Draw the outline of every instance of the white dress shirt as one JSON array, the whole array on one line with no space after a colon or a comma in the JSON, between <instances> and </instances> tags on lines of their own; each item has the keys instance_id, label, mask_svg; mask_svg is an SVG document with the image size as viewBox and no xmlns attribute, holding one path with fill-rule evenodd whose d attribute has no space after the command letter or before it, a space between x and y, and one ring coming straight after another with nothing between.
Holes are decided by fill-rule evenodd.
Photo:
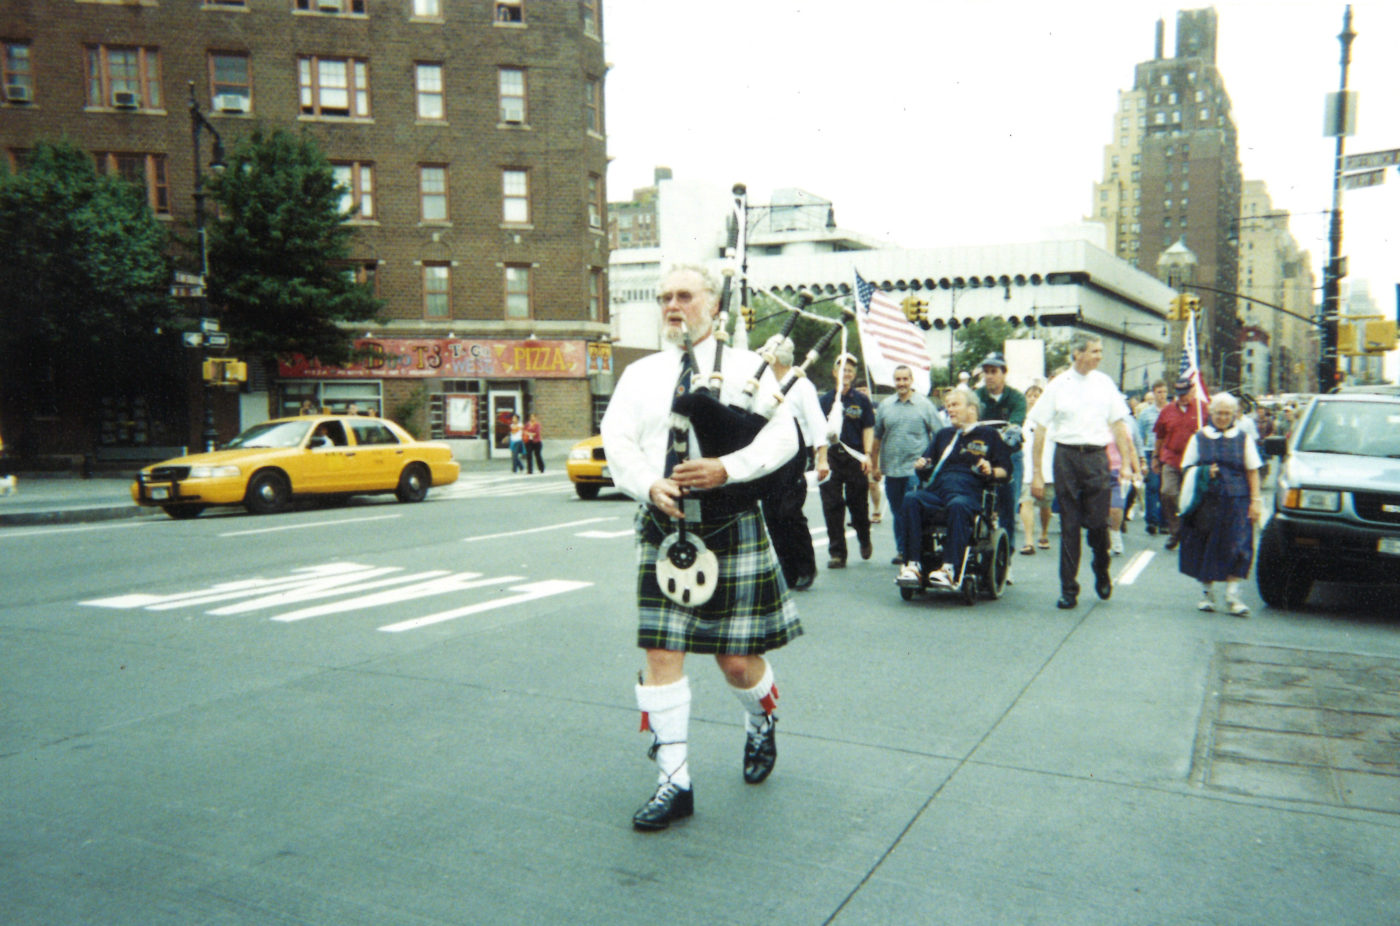
<instances>
[{"instance_id":1,"label":"white dress shirt","mask_svg":"<svg viewBox=\"0 0 1400 926\"><path fill-rule=\"evenodd\" d=\"M606 411L601 428L609 470L616 486L642 503L648 503L651 486L664 475L665 460L669 443L671 402L680 377L682 350L669 343L661 350L631 363L622 373ZM796 454L798 444L787 402L783 402L750 445L720 458L731 482L745 482L776 471ZM721 402L745 407L748 401L742 389L762 361L756 353L727 346L723 352ZM707 385L714 366L715 337L709 336L692 347L698 369L692 379L692 388ZM770 369L760 379L758 401L777 392L778 384ZM702 456L692 431L689 457L694 460Z\"/></svg>"},{"instance_id":2,"label":"white dress shirt","mask_svg":"<svg viewBox=\"0 0 1400 926\"><path fill-rule=\"evenodd\" d=\"M1107 375L1097 370L1082 374L1071 368L1050 381L1041 397L1031 409L1028 417L1038 425L1050 427L1054 442L1061 444L1105 447L1114 439L1111 426L1118 421L1128 421L1132 416L1124 397Z\"/></svg>"},{"instance_id":3,"label":"white dress shirt","mask_svg":"<svg viewBox=\"0 0 1400 926\"><path fill-rule=\"evenodd\" d=\"M818 395L814 386L804 375L797 378L785 398L784 402L801 431L804 442L809 449L827 444L827 418L822 412Z\"/></svg>"}]
</instances>

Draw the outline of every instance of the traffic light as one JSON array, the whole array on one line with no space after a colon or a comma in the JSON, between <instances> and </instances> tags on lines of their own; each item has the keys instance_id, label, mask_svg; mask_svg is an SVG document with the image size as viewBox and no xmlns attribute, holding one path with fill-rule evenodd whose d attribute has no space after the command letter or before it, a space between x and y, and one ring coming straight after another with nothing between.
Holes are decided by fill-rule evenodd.
<instances>
[{"instance_id":1,"label":"traffic light","mask_svg":"<svg viewBox=\"0 0 1400 926\"><path fill-rule=\"evenodd\" d=\"M247 382L247 363L233 358L207 358L203 361L202 370L203 378L206 383L212 385L231 385Z\"/></svg>"},{"instance_id":2,"label":"traffic light","mask_svg":"<svg viewBox=\"0 0 1400 926\"><path fill-rule=\"evenodd\" d=\"M1185 296L1180 294L1171 298L1167 312L1167 320L1176 321L1182 320L1185 316L1185 310L1184 306Z\"/></svg>"},{"instance_id":3,"label":"traffic light","mask_svg":"<svg viewBox=\"0 0 1400 926\"><path fill-rule=\"evenodd\" d=\"M1337 330L1337 350L1340 355L1351 356L1365 356L1369 354L1379 354L1395 349L1397 342L1397 322L1376 318L1343 318L1338 321Z\"/></svg>"},{"instance_id":4,"label":"traffic light","mask_svg":"<svg viewBox=\"0 0 1400 926\"><path fill-rule=\"evenodd\" d=\"M1189 319L1192 316L1200 312L1201 302L1200 298L1193 294L1183 294L1185 314L1183 316L1183 320Z\"/></svg>"},{"instance_id":5,"label":"traffic light","mask_svg":"<svg viewBox=\"0 0 1400 926\"><path fill-rule=\"evenodd\" d=\"M917 324L926 330L930 327L927 301L917 296L911 295L902 300L901 304L907 320L911 323Z\"/></svg>"}]
</instances>

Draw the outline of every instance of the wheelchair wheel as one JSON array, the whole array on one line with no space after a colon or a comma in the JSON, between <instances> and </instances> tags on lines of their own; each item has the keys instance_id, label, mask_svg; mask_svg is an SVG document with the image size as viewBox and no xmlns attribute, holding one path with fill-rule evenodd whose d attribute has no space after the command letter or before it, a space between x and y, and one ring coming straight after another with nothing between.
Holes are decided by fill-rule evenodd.
<instances>
[{"instance_id":1,"label":"wheelchair wheel","mask_svg":"<svg viewBox=\"0 0 1400 926\"><path fill-rule=\"evenodd\" d=\"M908 587L900 587L899 589L902 600L907 601L913 600L917 592L916 589Z\"/></svg>"},{"instance_id":2,"label":"wheelchair wheel","mask_svg":"<svg viewBox=\"0 0 1400 926\"><path fill-rule=\"evenodd\" d=\"M1010 559L1010 542L1005 530L998 527L992 534L984 560L983 593L990 599L999 599L1004 592Z\"/></svg>"}]
</instances>

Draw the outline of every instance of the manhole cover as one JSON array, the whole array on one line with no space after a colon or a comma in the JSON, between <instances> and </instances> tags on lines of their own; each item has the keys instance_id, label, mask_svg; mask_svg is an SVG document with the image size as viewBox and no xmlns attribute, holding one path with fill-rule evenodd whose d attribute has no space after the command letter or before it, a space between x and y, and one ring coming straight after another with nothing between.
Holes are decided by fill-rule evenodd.
<instances>
[{"instance_id":1,"label":"manhole cover","mask_svg":"<svg viewBox=\"0 0 1400 926\"><path fill-rule=\"evenodd\" d=\"M1207 693L1191 780L1202 787L1262 797L1315 802L1345 807L1400 813L1400 659L1340 653L1227 643L1217 646L1213 686Z\"/></svg>"}]
</instances>

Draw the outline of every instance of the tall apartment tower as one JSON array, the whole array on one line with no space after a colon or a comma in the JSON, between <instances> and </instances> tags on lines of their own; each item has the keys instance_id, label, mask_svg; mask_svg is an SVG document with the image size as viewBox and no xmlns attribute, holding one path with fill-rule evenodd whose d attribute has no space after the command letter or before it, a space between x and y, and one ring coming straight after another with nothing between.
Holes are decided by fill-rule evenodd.
<instances>
[{"instance_id":1,"label":"tall apartment tower","mask_svg":"<svg viewBox=\"0 0 1400 926\"><path fill-rule=\"evenodd\" d=\"M1195 280L1216 290L1235 292L1238 273L1237 241L1242 181L1235 127L1224 82L1215 65L1217 21L1213 8L1178 12L1175 56L1165 57L1164 22L1157 22L1154 58L1136 65L1133 90L1121 93L1112 144L1106 147L1104 180L1095 186L1092 218L1107 224L1111 248L1120 256L1151 272L1162 252L1180 239L1199 258ZM1240 325L1234 298L1201 290L1202 316L1199 320L1200 364L1212 384L1234 388L1241 382Z\"/></svg>"},{"instance_id":2,"label":"tall apartment tower","mask_svg":"<svg viewBox=\"0 0 1400 926\"><path fill-rule=\"evenodd\" d=\"M1264 181L1247 180L1244 184L1239 225L1239 279L1236 291L1261 302L1238 301L1243 321L1241 387L1255 395L1313 391L1318 345L1314 327L1307 320L1315 315L1315 278L1309 253L1301 249L1289 229L1289 214L1275 209Z\"/></svg>"},{"instance_id":3,"label":"tall apartment tower","mask_svg":"<svg viewBox=\"0 0 1400 926\"><path fill-rule=\"evenodd\" d=\"M536 410L551 438L586 436L593 428L597 360L608 326L602 0L45 0L0 0L3 61L23 64L24 98L0 93L0 155L21 168L25 151L41 141L68 138L92 153L100 170L118 173L145 189L155 214L186 235L194 215L190 91L228 148L259 125L307 133L330 159L355 229L347 272L370 284L387 305L383 323L358 326L353 334L371 361L336 370L285 361L254 389L265 394L265 414L293 413L303 398L338 412L349 405L412 418L422 436L460 438L464 458L493 451L500 416ZM141 403L151 416L180 417L153 395ZM260 395L244 396L242 422L258 416ZM199 157L211 155L207 133Z\"/></svg>"}]
</instances>

